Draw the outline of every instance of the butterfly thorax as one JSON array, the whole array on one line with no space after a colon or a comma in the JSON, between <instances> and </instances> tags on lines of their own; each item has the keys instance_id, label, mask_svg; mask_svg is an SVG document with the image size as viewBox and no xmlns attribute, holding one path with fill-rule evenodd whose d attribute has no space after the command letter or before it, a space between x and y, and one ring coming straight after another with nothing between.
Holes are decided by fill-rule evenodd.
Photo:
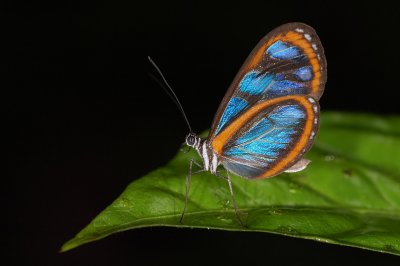
<instances>
[{"instance_id":1,"label":"butterfly thorax","mask_svg":"<svg viewBox=\"0 0 400 266\"><path fill-rule=\"evenodd\" d=\"M203 161L203 166L205 171L209 171L213 174L217 174L216 173L217 168L220 163L218 159L218 157L214 150L212 149L207 139L204 139L200 137L193 133L189 133L186 138L186 144L191 147L195 149L199 154Z\"/></svg>"}]
</instances>

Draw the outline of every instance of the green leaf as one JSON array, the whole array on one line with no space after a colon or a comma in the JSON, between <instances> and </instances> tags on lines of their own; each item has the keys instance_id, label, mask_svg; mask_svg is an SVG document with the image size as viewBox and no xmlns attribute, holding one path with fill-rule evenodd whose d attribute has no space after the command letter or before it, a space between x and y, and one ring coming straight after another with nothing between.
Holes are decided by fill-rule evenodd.
<instances>
[{"instance_id":1,"label":"green leaf","mask_svg":"<svg viewBox=\"0 0 400 266\"><path fill-rule=\"evenodd\" d=\"M193 157L198 158L194 152L180 153L168 164L131 183L119 197L74 238L63 245L62 251L66 251L86 243L100 239L117 232L141 227L158 226L191 227L229 230L269 232L368 249L400 255L400 117L380 117L366 114L326 113L321 117L321 126L317 141L306 157L313 160L306 170L292 174L284 174L267 180L246 180L236 176L232 177L237 204L246 218L246 227L241 226L237 221L232 205L228 186L226 181L206 173L193 176L190 189L188 208L184 218L183 224L179 224L185 196L185 177L188 172L189 159Z\"/></svg>"}]
</instances>

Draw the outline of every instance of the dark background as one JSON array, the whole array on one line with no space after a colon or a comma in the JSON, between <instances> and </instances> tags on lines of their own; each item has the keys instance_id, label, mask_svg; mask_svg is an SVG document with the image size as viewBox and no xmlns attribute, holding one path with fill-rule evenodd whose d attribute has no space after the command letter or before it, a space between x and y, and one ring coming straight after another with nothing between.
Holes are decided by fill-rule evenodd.
<instances>
[{"instance_id":1,"label":"dark background","mask_svg":"<svg viewBox=\"0 0 400 266\"><path fill-rule=\"evenodd\" d=\"M11 45L2 52L2 73L4 84L2 97L6 115L5 139L8 162L8 173L2 184L4 234L1 238L6 265L113 265L224 263L250 263L266 265L287 264L334 263L393 264L399 258L391 255L269 234L162 228L142 229L121 233L62 254L57 253L61 245L81 229L117 196L131 181L164 164L174 156L188 131L179 112L160 87L146 75L154 71L145 58L150 54L161 68L180 98L195 131L199 132L210 127L213 116L226 90L240 66L260 38L280 24L297 21L307 23L315 28L325 48L328 64L328 82L321 102L322 110L356 111L383 114L399 114L399 33L398 24L399 8L379 0L376 5L345 2L265 1L187 2L155 1L133 1L111 1L20 4L15 2L4 7L1 21L6 33L2 42Z\"/></svg>"}]
</instances>

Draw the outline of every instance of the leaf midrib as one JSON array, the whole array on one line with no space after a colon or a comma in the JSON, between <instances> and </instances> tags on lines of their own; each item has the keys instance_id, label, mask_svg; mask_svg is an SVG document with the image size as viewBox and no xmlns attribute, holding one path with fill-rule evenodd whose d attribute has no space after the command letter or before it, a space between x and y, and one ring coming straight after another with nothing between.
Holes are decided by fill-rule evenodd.
<instances>
[{"instance_id":1,"label":"leaf midrib","mask_svg":"<svg viewBox=\"0 0 400 266\"><path fill-rule=\"evenodd\" d=\"M241 208L240 211L243 212L247 212L265 210L271 210L275 211L280 210L293 210L297 211L304 210L308 210L312 211L317 210L333 213L347 213L366 214L370 216L379 217L383 217L393 219L400 219L400 211L391 211L387 210L383 211L378 209L354 208L347 208L347 209L327 207L308 206L284 205L267 205L259 207L255 208L253 207ZM181 217L181 213L175 213L173 214L166 214L154 216L150 216L143 218L138 219L134 221L126 223L122 223L117 227L125 227L130 224L141 224L142 221L153 220L163 220L172 218L176 217L177 221ZM226 214L228 213L233 214L236 212L233 210L228 210L214 209L207 211L190 211L185 213L185 217L190 216L204 215L215 214ZM176 224L176 226L184 226L184 224ZM244 227L243 230L247 230ZM106 230L102 232L106 232Z\"/></svg>"}]
</instances>

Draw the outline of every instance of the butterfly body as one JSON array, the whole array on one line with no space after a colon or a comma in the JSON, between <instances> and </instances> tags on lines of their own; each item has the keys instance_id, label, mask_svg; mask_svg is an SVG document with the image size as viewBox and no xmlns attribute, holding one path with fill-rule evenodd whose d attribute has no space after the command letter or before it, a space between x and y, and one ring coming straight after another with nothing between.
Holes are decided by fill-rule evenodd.
<instances>
[{"instance_id":1,"label":"butterfly body","mask_svg":"<svg viewBox=\"0 0 400 266\"><path fill-rule=\"evenodd\" d=\"M326 81L326 62L322 46L314 30L305 24L297 23L290 23L279 27L267 34L252 51L230 86L215 116L211 130L208 138L202 139L191 132L186 138L186 144L196 149L203 161L205 170L216 174L218 165L223 165L226 170L242 177L252 179L266 178L274 176L286 171L290 172L301 171L310 162L302 157L311 147L317 134L319 126L319 106L318 101L323 92Z\"/></svg>"},{"instance_id":2,"label":"butterfly body","mask_svg":"<svg viewBox=\"0 0 400 266\"><path fill-rule=\"evenodd\" d=\"M197 136L197 135L193 133L189 133L189 134L186 138L186 143L187 145L192 147L197 151L203 162L203 168L205 171L209 171L213 174L217 174L217 167L222 163L219 159L219 155L213 150L208 140Z\"/></svg>"}]
</instances>

